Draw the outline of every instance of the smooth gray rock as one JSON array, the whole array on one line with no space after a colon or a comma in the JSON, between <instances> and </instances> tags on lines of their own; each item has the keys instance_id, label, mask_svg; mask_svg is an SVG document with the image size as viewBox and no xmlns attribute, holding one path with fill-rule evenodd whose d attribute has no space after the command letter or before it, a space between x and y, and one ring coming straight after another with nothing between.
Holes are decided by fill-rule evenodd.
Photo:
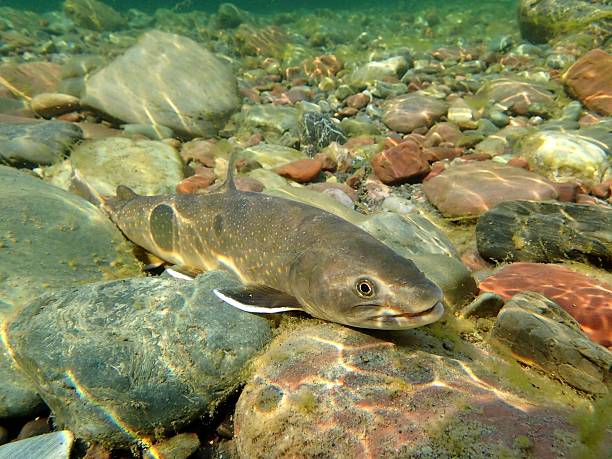
<instances>
[{"instance_id":1,"label":"smooth gray rock","mask_svg":"<svg viewBox=\"0 0 612 459\"><path fill-rule=\"evenodd\" d=\"M587 262L607 268L612 267L612 207L607 207L568 203L522 201L511 201L502 203L480 216L476 228L477 245L480 255L487 259L510 261L523 261L547 263L565 260L575 260Z\"/></svg>"},{"instance_id":2,"label":"smooth gray rock","mask_svg":"<svg viewBox=\"0 0 612 459\"><path fill-rule=\"evenodd\" d=\"M168 127L181 134L189 136L214 136L234 111L238 109L240 101L238 95L236 78L229 67L201 45L186 37L154 30L141 35L139 42L87 80L83 103L129 123L159 124Z\"/></svg>"},{"instance_id":3,"label":"smooth gray rock","mask_svg":"<svg viewBox=\"0 0 612 459\"><path fill-rule=\"evenodd\" d=\"M546 372L560 378L575 388L587 392L601 395L610 393L612 382L612 352L590 340L582 331L579 324L562 308L539 293L531 292L523 292L512 297L500 311L491 334L493 339L511 351L513 356L527 364L541 368Z\"/></svg>"},{"instance_id":4,"label":"smooth gray rock","mask_svg":"<svg viewBox=\"0 0 612 459\"><path fill-rule=\"evenodd\" d=\"M0 446L0 459L26 459L30 458L43 459L70 459L74 436L70 431L64 430L41 435L10 443Z\"/></svg>"},{"instance_id":5,"label":"smooth gray rock","mask_svg":"<svg viewBox=\"0 0 612 459\"><path fill-rule=\"evenodd\" d=\"M80 128L74 124L57 121L45 122L19 123L14 124L0 123L0 163L20 167L31 167L51 164L60 160L74 143L82 139L83 134Z\"/></svg>"},{"instance_id":6,"label":"smooth gray rock","mask_svg":"<svg viewBox=\"0 0 612 459\"><path fill-rule=\"evenodd\" d=\"M81 198L49 184L31 175L9 167L0 166L0 297L7 306L0 309L0 322L6 316L11 314L28 301L50 288L72 286L86 283L140 275L141 270L131 251L132 246L127 243L119 231L101 211Z\"/></svg>"},{"instance_id":7,"label":"smooth gray rock","mask_svg":"<svg viewBox=\"0 0 612 459\"><path fill-rule=\"evenodd\" d=\"M215 288L235 287L239 283L224 272L215 271L199 276L193 282L155 277L122 280L57 290L32 301L8 326L8 339L23 370L36 382L41 395L52 410L57 424L68 428L81 438L109 445L128 445L139 438L163 435L181 427L201 416L211 412L242 382L248 360L272 339L269 321L264 317L243 312L219 300L211 291Z\"/></svg>"}]
</instances>

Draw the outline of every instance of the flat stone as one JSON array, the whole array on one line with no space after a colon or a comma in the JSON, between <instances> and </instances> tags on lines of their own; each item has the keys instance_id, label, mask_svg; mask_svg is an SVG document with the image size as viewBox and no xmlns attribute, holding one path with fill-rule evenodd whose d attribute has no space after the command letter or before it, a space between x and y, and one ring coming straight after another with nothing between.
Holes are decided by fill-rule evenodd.
<instances>
[{"instance_id":1,"label":"flat stone","mask_svg":"<svg viewBox=\"0 0 612 459\"><path fill-rule=\"evenodd\" d=\"M480 216L475 230L479 254L486 259L501 261L525 261L545 263L566 260L583 261L607 268L612 268L612 208L597 206L565 203L524 201L511 201L500 204Z\"/></svg>"},{"instance_id":2,"label":"flat stone","mask_svg":"<svg viewBox=\"0 0 612 459\"><path fill-rule=\"evenodd\" d=\"M29 123L0 123L0 164L6 164L19 167L32 167L40 165L48 165L59 161L67 154L69 149L73 144L82 139L83 134L80 128L74 124L59 121L39 122L34 121Z\"/></svg>"},{"instance_id":3,"label":"flat stone","mask_svg":"<svg viewBox=\"0 0 612 459\"><path fill-rule=\"evenodd\" d=\"M488 161L476 161L449 167L438 175L424 182L423 189L427 197L442 214L447 217L477 216L492 208L501 202L524 199L533 200L545 200L556 199L558 195L556 187L548 180L538 175L520 168L508 166L487 160Z\"/></svg>"},{"instance_id":4,"label":"flat stone","mask_svg":"<svg viewBox=\"0 0 612 459\"><path fill-rule=\"evenodd\" d=\"M276 169L276 172L280 175L300 183L306 183L311 181L317 177L320 174L322 165L320 161L312 158L308 158L291 162Z\"/></svg>"},{"instance_id":5,"label":"flat stone","mask_svg":"<svg viewBox=\"0 0 612 459\"><path fill-rule=\"evenodd\" d=\"M44 118L49 118L71 112L78 108L80 102L78 98L70 95L58 93L42 93L33 97L31 101L31 108L36 114Z\"/></svg>"},{"instance_id":6,"label":"flat stone","mask_svg":"<svg viewBox=\"0 0 612 459\"><path fill-rule=\"evenodd\" d=\"M486 100L488 104L497 104L497 106L515 114L524 115L534 111L536 104L548 110L552 109L554 101L554 94L542 85L536 83L506 78L500 78L486 83L477 92L474 98L477 99Z\"/></svg>"},{"instance_id":7,"label":"flat stone","mask_svg":"<svg viewBox=\"0 0 612 459\"><path fill-rule=\"evenodd\" d=\"M0 297L7 304L6 311L0 310L0 319L49 288L79 285L84 283L139 275L141 270L131 252L131 248L117 228L100 210L81 198L49 184L33 176L5 166L0 166L0 253Z\"/></svg>"},{"instance_id":8,"label":"flat stone","mask_svg":"<svg viewBox=\"0 0 612 459\"><path fill-rule=\"evenodd\" d=\"M269 104L267 105L256 105L245 107L244 112L244 119L245 127L250 130L257 129L263 130L265 135L266 132L271 132L275 134L280 135L286 132L293 132L297 134L298 128L298 112L296 108Z\"/></svg>"},{"instance_id":9,"label":"flat stone","mask_svg":"<svg viewBox=\"0 0 612 459\"><path fill-rule=\"evenodd\" d=\"M229 67L202 46L190 39L182 36L153 30L142 35L137 44L87 79L83 103L108 114L115 118L131 123L151 123L166 126L181 134L189 136L213 136L225 123L229 117L239 106L239 101L236 80Z\"/></svg>"},{"instance_id":10,"label":"flat stone","mask_svg":"<svg viewBox=\"0 0 612 459\"><path fill-rule=\"evenodd\" d=\"M9 324L7 336L19 365L37 384L41 396L53 411L56 424L70 428L79 438L104 444L128 446L133 442L170 433L207 413L211 413L242 381L245 367L252 356L263 348L271 337L270 325L265 317L243 312L219 300L211 290L215 288L234 288L240 284L226 273L215 271L198 276L193 282L161 277L136 278L55 290L34 300Z\"/></svg>"},{"instance_id":11,"label":"flat stone","mask_svg":"<svg viewBox=\"0 0 612 459\"><path fill-rule=\"evenodd\" d=\"M0 96L20 98L24 96L32 97L42 93L57 92L61 78L61 66L57 64L49 62L29 62L27 63L4 63L0 65Z\"/></svg>"},{"instance_id":12,"label":"flat stone","mask_svg":"<svg viewBox=\"0 0 612 459\"><path fill-rule=\"evenodd\" d=\"M72 447L74 440L74 436L69 430L63 430L9 443L0 447L0 459L33 458L56 459L70 459Z\"/></svg>"},{"instance_id":13,"label":"flat stone","mask_svg":"<svg viewBox=\"0 0 612 459\"><path fill-rule=\"evenodd\" d=\"M389 128L398 132L405 133L409 133L418 128L431 126L447 112L448 105L444 102L432 97L415 94L406 94L388 100L384 105L383 122Z\"/></svg>"},{"instance_id":14,"label":"flat stone","mask_svg":"<svg viewBox=\"0 0 612 459\"><path fill-rule=\"evenodd\" d=\"M395 56L382 61L375 61L369 62L357 68L348 78L351 85L360 88L373 84L376 80L384 80L390 78L399 78L408 68L408 62L404 56Z\"/></svg>"},{"instance_id":15,"label":"flat stone","mask_svg":"<svg viewBox=\"0 0 612 459\"><path fill-rule=\"evenodd\" d=\"M193 433L182 433L156 444L146 451L144 457L147 459L187 459L200 447L200 441L197 434Z\"/></svg>"},{"instance_id":16,"label":"flat stone","mask_svg":"<svg viewBox=\"0 0 612 459\"><path fill-rule=\"evenodd\" d=\"M110 30L114 30L127 27L127 20L125 16L121 14L105 3L95 0L66 0L64 3L64 13L74 22L77 27L99 31Z\"/></svg>"},{"instance_id":17,"label":"flat stone","mask_svg":"<svg viewBox=\"0 0 612 459\"><path fill-rule=\"evenodd\" d=\"M530 365L534 365L553 375L558 376L577 389L596 394L607 394L612 386L612 353L603 347L594 343L581 331L580 326L564 309L539 293L531 292L523 292L512 297L501 310L496 320L491 336L509 349L516 358Z\"/></svg>"},{"instance_id":18,"label":"flat stone","mask_svg":"<svg viewBox=\"0 0 612 459\"><path fill-rule=\"evenodd\" d=\"M579 131L570 132L544 131L528 135L519 140L515 148L516 154L527 159L532 170L553 180L559 181L575 179L595 184L601 182L610 164L605 145L584 135Z\"/></svg>"},{"instance_id":19,"label":"flat stone","mask_svg":"<svg viewBox=\"0 0 612 459\"><path fill-rule=\"evenodd\" d=\"M393 147L384 150L376 154L372 160L372 167L377 177L384 183L390 185L400 184L408 182L418 182L424 178L430 171L429 163L424 159L420 145L414 141L407 140Z\"/></svg>"},{"instance_id":20,"label":"flat stone","mask_svg":"<svg viewBox=\"0 0 612 459\"><path fill-rule=\"evenodd\" d=\"M133 189L136 193L146 195L171 194L175 191L176 185L184 178L183 163L177 151L172 147L162 141L142 140L115 137L105 139L88 141L77 146L71 156L71 161L74 172L73 184L77 190L87 197L89 193L96 195L114 196L117 185L125 185Z\"/></svg>"},{"instance_id":21,"label":"flat stone","mask_svg":"<svg viewBox=\"0 0 612 459\"><path fill-rule=\"evenodd\" d=\"M590 339L604 346L612 346L612 285L594 279L585 275L557 265L528 263L518 262L506 266L482 281L479 285L481 292L492 292L502 296L506 300L523 291L533 291L541 294L562 307L579 323L582 329Z\"/></svg>"},{"instance_id":22,"label":"flat stone","mask_svg":"<svg viewBox=\"0 0 612 459\"><path fill-rule=\"evenodd\" d=\"M294 161L306 159L306 155L298 150L280 145L264 143L263 142L245 149L240 153L240 157L249 160L257 161L264 169L276 169Z\"/></svg>"},{"instance_id":23,"label":"flat stone","mask_svg":"<svg viewBox=\"0 0 612 459\"><path fill-rule=\"evenodd\" d=\"M273 457L303 456L306 450L309 457L327 457L332 451L334 457L462 457L468 458L519 457L523 455L517 437L526 437L534 457L552 457L568 454L577 441L577 431L568 421L568 410L562 405L546 400L545 388L537 389L544 402L538 402L531 396L520 396L501 378L494 374L506 365L493 355L483 355L481 362L455 355L451 358L443 354L441 342L428 337L422 328L402 334L403 341L395 340L390 333L378 337L334 324L304 325L277 338L255 364L256 370L238 400L234 417L234 433L240 457Z\"/></svg>"},{"instance_id":24,"label":"flat stone","mask_svg":"<svg viewBox=\"0 0 612 459\"><path fill-rule=\"evenodd\" d=\"M564 81L571 94L577 98L588 108L605 116L612 116L612 90L610 82L610 75L612 71L612 56L601 49L595 49L590 51L573 64L564 76Z\"/></svg>"}]
</instances>

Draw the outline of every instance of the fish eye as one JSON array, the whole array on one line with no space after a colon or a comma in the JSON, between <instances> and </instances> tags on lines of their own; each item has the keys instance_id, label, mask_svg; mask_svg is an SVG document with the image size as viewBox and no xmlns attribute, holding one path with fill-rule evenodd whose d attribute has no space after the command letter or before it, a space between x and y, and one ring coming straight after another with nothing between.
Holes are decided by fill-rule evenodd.
<instances>
[{"instance_id":1,"label":"fish eye","mask_svg":"<svg viewBox=\"0 0 612 459\"><path fill-rule=\"evenodd\" d=\"M360 279L356 281L355 287L357 294L361 297L368 298L373 296L375 292L374 288L374 284L371 280L363 278L365 279Z\"/></svg>"}]
</instances>

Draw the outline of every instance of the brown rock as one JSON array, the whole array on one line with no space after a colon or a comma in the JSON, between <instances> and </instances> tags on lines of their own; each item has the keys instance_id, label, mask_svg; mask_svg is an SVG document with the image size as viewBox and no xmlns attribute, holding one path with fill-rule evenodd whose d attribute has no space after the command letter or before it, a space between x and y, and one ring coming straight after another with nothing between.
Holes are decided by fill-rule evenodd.
<instances>
[{"instance_id":1,"label":"brown rock","mask_svg":"<svg viewBox=\"0 0 612 459\"><path fill-rule=\"evenodd\" d=\"M557 190L553 183L541 176L519 168L508 166L487 160L485 161L472 161L450 167L438 175L424 182L423 189L427 197L446 217L477 216L501 202L513 200L541 200L556 199L558 195Z\"/></svg>"},{"instance_id":2,"label":"brown rock","mask_svg":"<svg viewBox=\"0 0 612 459\"><path fill-rule=\"evenodd\" d=\"M612 286L558 265L519 262L507 266L483 281L479 285L481 292L491 292L496 293L507 299L523 291L529 291L538 292L562 307L580 324L583 331L594 341L606 346L612 346Z\"/></svg>"},{"instance_id":3,"label":"brown rock","mask_svg":"<svg viewBox=\"0 0 612 459\"><path fill-rule=\"evenodd\" d=\"M250 177L235 177L234 181L237 189L241 191L250 192L259 192L263 191L265 187L262 183L255 179Z\"/></svg>"},{"instance_id":4,"label":"brown rock","mask_svg":"<svg viewBox=\"0 0 612 459\"><path fill-rule=\"evenodd\" d=\"M446 165L442 162L438 162L438 163L433 164L429 173L424 179L423 182L425 182L435 177L441 173L446 169Z\"/></svg>"},{"instance_id":5,"label":"brown rock","mask_svg":"<svg viewBox=\"0 0 612 459\"><path fill-rule=\"evenodd\" d=\"M328 190L339 190L345 193L353 202L357 200L358 196L355 190L345 183L323 182L317 183L310 184L306 187L324 193Z\"/></svg>"},{"instance_id":6,"label":"brown rock","mask_svg":"<svg viewBox=\"0 0 612 459\"><path fill-rule=\"evenodd\" d=\"M579 184L575 182L567 182L563 183L556 183L554 184L557 190L558 194L558 200L562 202L576 202L577 195L579 190Z\"/></svg>"},{"instance_id":7,"label":"brown rock","mask_svg":"<svg viewBox=\"0 0 612 459\"><path fill-rule=\"evenodd\" d=\"M96 443L92 443L89 447L83 459L111 459L112 455L110 451L101 445Z\"/></svg>"},{"instance_id":8,"label":"brown rock","mask_svg":"<svg viewBox=\"0 0 612 459\"><path fill-rule=\"evenodd\" d=\"M17 440L21 440L32 437L48 433L51 431L49 423L47 418L37 418L37 419L27 422L22 428L17 436Z\"/></svg>"},{"instance_id":9,"label":"brown rock","mask_svg":"<svg viewBox=\"0 0 612 459\"><path fill-rule=\"evenodd\" d=\"M197 450L200 445L200 441L196 433L182 433L165 440L152 446L150 450L145 453L144 457L147 459L186 459L192 455Z\"/></svg>"},{"instance_id":10,"label":"brown rock","mask_svg":"<svg viewBox=\"0 0 612 459\"><path fill-rule=\"evenodd\" d=\"M430 167L427 161L423 158L421 148L415 141L406 141L396 146L385 150L376 154L371 162L375 173L380 180L387 185L398 184L409 182L418 182L430 172Z\"/></svg>"},{"instance_id":11,"label":"brown rock","mask_svg":"<svg viewBox=\"0 0 612 459\"><path fill-rule=\"evenodd\" d=\"M424 145L430 147L435 147L441 144L449 143L453 145L461 138L462 134L461 130L455 124L447 122L444 122L435 124L427 133L425 139Z\"/></svg>"},{"instance_id":12,"label":"brown rock","mask_svg":"<svg viewBox=\"0 0 612 459\"><path fill-rule=\"evenodd\" d=\"M366 94L362 93L358 93L350 96L344 101L347 106L357 109L360 109L366 106L370 101L370 97Z\"/></svg>"},{"instance_id":13,"label":"brown rock","mask_svg":"<svg viewBox=\"0 0 612 459\"><path fill-rule=\"evenodd\" d=\"M183 180L176 186L176 192L179 194L190 194L198 192L200 190L205 189L211 186L215 182L216 178L213 169L209 169L201 168L209 172L203 172L198 175L194 175Z\"/></svg>"},{"instance_id":14,"label":"brown rock","mask_svg":"<svg viewBox=\"0 0 612 459\"><path fill-rule=\"evenodd\" d=\"M424 147L422 151L422 155L428 162L432 163L446 159L452 159L460 156L464 149L459 147Z\"/></svg>"},{"instance_id":15,"label":"brown rock","mask_svg":"<svg viewBox=\"0 0 612 459\"><path fill-rule=\"evenodd\" d=\"M322 153L317 153L313 158L321 163L321 170L326 171L335 171L337 168L337 163L335 159L331 155L324 152L320 152Z\"/></svg>"},{"instance_id":16,"label":"brown rock","mask_svg":"<svg viewBox=\"0 0 612 459\"><path fill-rule=\"evenodd\" d=\"M305 183L315 179L321 171L322 165L320 161L308 158L294 161L277 168L275 171L280 175L300 183Z\"/></svg>"},{"instance_id":17,"label":"brown rock","mask_svg":"<svg viewBox=\"0 0 612 459\"><path fill-rule=\"evenodd\" d=\"M609 179L600 184L597 185L592 188L591 193L595 196L601 199L606 199L612 195L612 179Z\"/></svg>"},{"instance_id":18,"label":"brown rock","mask_svg":"<svg viewBox=\"0 0 612 459\"><path fill-rule=\"evenodd\" d=\"M574 96L581 100L586 107L599 113L607 116L612 115L612 56L603 50L599 49L595 49L590 51L571 66L564 76L564 81L567 86L570 93Z\"/></svg>"},{"instance_id":19,"label":"brown rock","mask_svg":"<svg viewBox=\"0 0 612 459\"><path fill-rule=\"evenodd\" d=\"M413 94L406 94L388 100L384 105L383 121L387 127L398 132L409 133L419 128L425 128L430 126L447 112L448 105L444 102L432 97Z\"/></svg>"},{"instance_id":20,"label":"brown rock","mask_svg":"<svg viewBox=\"0 0 612 459\"><path fill-rule=\"evenodd\" d=\"M353 107L343 107L335 114L339 118L346 118L351 117L357 114L358 113L358 109Z\"/></svg>"},{"instance_id":21,"label":"brown rock","mask_svg":"<svg viewBox=\"0 0 612 459\"><path fill-rule=\"evenodd\" d=\"M71 112L78 108L80 102L78 98L70 95L58 93L42 93L33 97L31 101L31 108L36 114L44 118L49 118Z\"/></svg>"},{"instance_id":22,"label":"brown rock","mask_svg":"<svg viewBox=\"0 0 612 459\"><path fill-rule=\"evenodd\" d=\"M193 140L183 144L180 155L185 164L191 161L196 161L205 166L211 168L215 168L215 160L214 153L217 146L215 140Z\"/></svg>"},{"instance_id":23,"label":"brown rock","mask_svg":"<svg viewBox=\"0 0 612 459\"><path fill-rule=\"evenodd\" d=\"M514 167L518 167L527 170L529 170L529 165L528 160L522 157L512 157L507 163L507 165Z\"/></svg>"}]
</instances>

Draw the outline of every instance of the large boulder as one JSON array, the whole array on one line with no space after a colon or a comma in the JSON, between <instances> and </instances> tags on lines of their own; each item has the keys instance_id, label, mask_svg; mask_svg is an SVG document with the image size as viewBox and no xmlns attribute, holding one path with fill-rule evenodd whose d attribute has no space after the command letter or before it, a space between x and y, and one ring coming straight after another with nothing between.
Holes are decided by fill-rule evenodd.
<instances>
[{"instance_id":1,"label":"large boulder","mask_svg":"<svg viewBox=\"0 0 612 459\"><path fill-rule=\"evenodd\" d=\"M510 201L502 203L480 216L476 228L476 235L479 253L485 258L500 261L513 261L550 262L569 260L590 262L603 267L612 268L612 208L597 206L566 203L524 201Z\"/></svg>"},{"instance_id":2,"label":"large boulder","mask_svg":"<svg viewBox=\"0 0 612 459\"><path fill-rule=\"evenodd\" d=\"M240 107L236 80L230 68L206 49L191 39L177 35L154 30L141 35L139 42L87 80L82 102L120 120L132 123L158 124L172 128L175 132L190 136L213 136L224 125L231 113Z\"/></svg>"},{"instance_id":3,"label":"large boulder","mask_svg":"<svg viewBox=\"0 0 612 459\"><path fill-rule=\"evenodd\" d=\"M245 365L271 339L271 328L266 318L241 311L219 300L211 290L215 288L236 288L240 283L225 273L214 271L198 277L192 282L160 277L136 278L55 290L34 300L8 325L7 338L19 365L36 384L41 396L53 411L56 424L67 428L80 438L109 445L129 445L143 438L155 438L174 431L201 416L212 413L243 380Z\"/></svg>"},{"instance_id":4,"label":"large boulder","mask_svg":"<svg viewBox=\"0 0 612 459\"><path fill-rule=\"evenodd\" d=\"M610 75L612 71L612 56L603 50L599 49L595 49L590 51L573 64L563 76L564 81L570 93L579 99L588 108L606 116L612 115L612 85L610 79Z\"/></svg>"}]
</instances>

